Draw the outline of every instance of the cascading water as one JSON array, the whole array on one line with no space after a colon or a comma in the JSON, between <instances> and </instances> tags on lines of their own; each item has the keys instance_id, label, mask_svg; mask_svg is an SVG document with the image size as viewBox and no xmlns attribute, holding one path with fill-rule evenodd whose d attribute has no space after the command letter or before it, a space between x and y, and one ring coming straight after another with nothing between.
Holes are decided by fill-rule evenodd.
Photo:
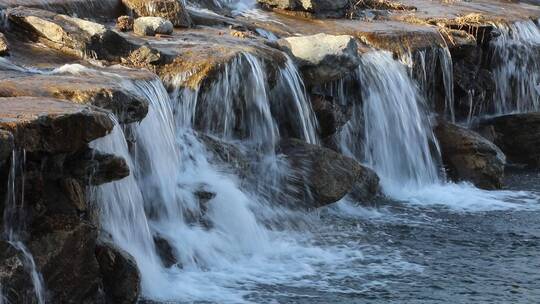
<instances>
[{"instance_id":1,"label":"cascading water","mask_svg":"<svg viewBox=\"0 0 540 304\"><path fill-rule=\"evenodd\" d=\"M360 126L354 125L360 122L353 118L344 131L342 145L344 151L348 151L358 158L363 159L378 172L384 183L391 181L409 187L418 187L428 184L439 182L437 163L433 156L430 146L436 143L433 133L415 84L408 75L405 67L393 59L391 53L381 52L373 52L363 56L357 77L361 84L363 105L353 105L354 117L363 117L364 121L365 142L363 148L355 145L356 138L350 135Z\"/></svg>"},{"instance_id":2,"label":"cascading water","mask_svg":"<svg viewBox=\"0 0 540 304\"><path fill-rule=\"evenodd\" d=\"M45 304L45 289L42 276L38 271L33 257L21 239L21 234L25 229L24 182L25 178L24 174L25 158L25 152L20 153L12 152L11 165L8 180L6 199L4 206L3 225L3 238L15 249L22 255L22 262L30 277L34 290L35 299L38 304ZM4 297L1 292L0 287L0 304ZM22 299L25 301L32 301L29 299ZM20 178L20 182L16 181Z\"/></svg>"},{"instance_id":3,"label":"cascading water","mask_svg":"<svg viewBox=\"0 0 540 304\"><path fill-rule=\"evenodd\" d=\"M439 170L440 164L440 153L436 139L433 134L424 102L415 83L407 73L407 69L387 52L372 52L363 56L356 80L361 84L361 102L354 98L352 118L340 133L340 142L342 151L373 168L381 178L381 183L386 194L397 200L424 205L443 205L450 208L462 210L485 210L519 208L519 202L532 203L537 201L538 197L532 193L505 191L486 191L478 189L469 184L456 184L447 182Z\"/></svg>"},{"instance_id":4,"label":"cascading water","mask_svg":"<svg viewBox=\"0 0 540 304\"><path fill-rule=\"evenodd\" d=\"M501 24L496 25L500 32L500 36L491 42L492 69L495 81L495 91L493 97L494 105L494 109L489 109L490 113L499 114L504 114L514 112L531 112L540 110L540 28L536 23L531 20L517 22L511 25Z\"/></svg>"},{"instance_id":5,"label":"cascading water","mask_svg":"<svg viewBox=\"0 0 540 304\"><path fill-rule=\"evenodd\" d=\"M455 121L454 80L453 64L450 51L446 45L445 47L438 47L427 50L419 50L415 52L406 54L401 58L402 63L410 67L411 75L417 83L425 101L434 101L439 98L437 95L438 86L442 85L444 93L444 109L432 109L439 110L444 113L448 120ZM441 75L441 80L433 75ZM441 84L437 83L439 80ZM432 107L437 105L431 105Z\"/></svg>"}]
</instances>

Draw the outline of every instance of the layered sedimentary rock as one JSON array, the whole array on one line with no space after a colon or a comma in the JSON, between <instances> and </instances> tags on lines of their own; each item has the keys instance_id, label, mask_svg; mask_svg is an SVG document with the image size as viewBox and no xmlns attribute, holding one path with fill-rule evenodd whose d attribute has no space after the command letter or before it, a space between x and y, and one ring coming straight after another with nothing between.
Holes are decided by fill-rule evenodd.
<instances>
[{"instance_id":1,"label":"layered sedimentary rock","mask_svg":"<svg viewBox=\"0 0 540 304\"><path fill-rule=\"evenodd\" d=\"M56 98L68 100L81 104L91 104L111 111L116 114L120 122L128 123L140 121L145 117L148 111L148 102L130 92L129 88L122 84L122 80L121 75L117 76L107 76L96 71L95 73L83 73L79 75L70 73L43 74L10 70L4 70L0 76L0 97L38 96ZM74 68L84 69L84 67L78 67L74 66ZM118 71L120 72L129 73L129 71ZM139 75L134 76L138 79Z\"/></svg>"},{"instance_id":2,"label":"layered sedimentary rock","mask_svg":"<svg viewBox=\"0 0 540 304\"><path fill-rule=\"evenodd\" d=\"M444 163L448 174L453 180L460 181L469 181L481 188L488 189L498 189L502 187L506 158L503 152L494 144L476 132L467 129L447 122L440 122L435 129L435 132L440 145Z\"/></svg>"},{"instance_id":3,"label":"layered sedimentary rock","mask_svg":"<svg viewBox=\"0 0 540 304\"><path fill-rule=\"evenodd\" d=\"M88 143L109 133L114 125L109 113L96 107L44 97L10 97L0 99L0 128L2 132L2 157L5 157L6 143L12 146L15 166L12 177L14 188L0 193L2 203L0 209L11 216L3 217L3 226L17 231L18 239L11 242L21 242L35 262L35 266L40 272L46 285L46 300L57 303L99 303L103 301L102 280L95 254L95 248L98 235L94 206L88 205L87 186L119 179L129 175L129 169L124 160L115 156L88 150ZM13 247L4 252L11 255L0 260L0 268L6 270L1 272L0 282L7 291L7 300L13 303L35 302L37 293L33 291L35 285L29 276L29 261L20 247ZM6 131L13 134L12 139L5 140Z\"/></svg>"}]
</instances>

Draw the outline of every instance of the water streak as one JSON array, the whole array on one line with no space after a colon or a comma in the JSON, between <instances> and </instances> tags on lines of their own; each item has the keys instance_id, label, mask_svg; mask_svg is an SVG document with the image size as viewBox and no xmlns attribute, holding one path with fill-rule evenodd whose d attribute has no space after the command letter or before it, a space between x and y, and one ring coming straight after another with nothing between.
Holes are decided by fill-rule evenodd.
<instances>
[{"instance_id":1,"label":"water streak","mask_svg":"<svg viewBox=\"0 0 540 304\"><path fill-rule=\"evenodd\" d=\"M22 151L22 158L14 150L11 159L11 165L8 179L7 192L4 210L3 221L4 225L3 230L3 238L15 249L21 253L23 259L22 263L29 273L33 286L36 299L39 304L45 304L45 289L42 276L38 270L32 255L21 239L21 235L24 231L26 227L25 212L24 184L25 179L24 168L26 160L26 153ZM20 178L20 182L16 181Z\"/></svg>"},{"instance_id":2,"label":"water streak","mask_svg":"<svg viewBox=\"0 0 540 304\"><path fill-rule=\"evenodd\" d=\"M540 28L532 20L517 22L511 25L501 24L496 25L501 34L491 44L492 68L495 80L495 91L493 97L494 105L494 109L489 109L490 113L499 114L504 114L514 112L531 112L540 110Z\"/></svg>"}]
</instances>

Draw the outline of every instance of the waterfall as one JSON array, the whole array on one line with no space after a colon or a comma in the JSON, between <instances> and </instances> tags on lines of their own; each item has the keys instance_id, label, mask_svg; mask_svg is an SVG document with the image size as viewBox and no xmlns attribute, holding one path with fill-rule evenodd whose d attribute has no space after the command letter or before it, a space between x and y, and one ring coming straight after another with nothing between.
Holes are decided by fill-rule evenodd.
<instances>
[{"instance_id":1,"label":"waterfall","mask_svg":"<svg viewBox=\"0 0 540 304\"><path fill-rule=\"evenodd\" d=\"M20 252L23 258L23 265L28 272L34 289L34 293L38 304L45 304L45 289L42 276L38 271L34 258L21 239L21 234L25 229L25 215L24 182L25 178L24 173L24 168L26 160L26 153L22 151L22 157L13 150L11 161L11 165L8 180L6 199L4 206L4 210L3 221L4 225L3 230L3 238L15 249ZM0 304L3 300L0 287ZM18 177L20 180L20 186L17 181Z\"/></svg>"},{"instance_id":2,"label":"waterfall","mask_svg":"<svg viewBox=\"0 0 540 304\"><path fill-rule=\"evenodd\" d=\"M358 159L363 160L379 174L382 179L383 185L390 187L390 182L400 186L417 187L440 182L437 166L437 162L431 147L437 144L424 108L425 106L416 85L408 75L405 67L392 58L391 54L387 52L373 52L363 56L361 64L357 72L357 77L362 89L361 93L363 105L353 104L353 117L341 134L341 142L342 150ZM362 146L358 144L357 132L363 127L365 141Z\"/></svg>"},{"instance_id":3,"label":"waterfall","mask_svg":"<svg viewBox=\"0 0 540 304\"><path fill-rule=\"evenodd\" d=\"M495 91L493 96L494 106L493 110L495 114L502 114L514 112L531 112L540 110L540 28L532 20L517 22L511 25L501 24L496 25L500 32L500 36L491 42L492 69L495 81Z\"/></svg>"},{"instance_id":4,"label":"waterfall","mask_svg":"<svg viewBox=\"0 0 540 304\"><path fill-rule=\"evenodd\" d=\"M175 111L184 115L182 119L184 125L194 127L223 139L240 139L245 140L257 146L272 150L280 137L279 118L288 123L292 122L292 134L310 143L317 143L317 122L309 101L302 81L292 61L288 58L284 67L278 70L276 88L270 88L267 76L270 72L259 59L248 53L243 53L225 66L224 70L212 84L203 92L199 89L183 88L183 76L179 75L169 81L171 86L175 87L174 99L181 99L180 108Z\"/></svg>"},{"instance_id":5,"label":"waterfall","mask_svg":"<svg viewBox=\"0 0 540 304\"><path fill-rule=\"evenodd\" d=\"M437 105L429 104L435 111L439 110L444 114L447 119L453 122L455 121L454 75L452 58L448 46L436 47L426 50L418 50L413 53L407 53L400 57L401 62L410 68L411 75L417 83L424 100L428 102L433 102L438 99L437 90L444 90L444 109L436 109ZM435 75L441 75L440 79Z\"/></svg>"},{"instance_id":6,"label":"waterfall","mask_svg":"<svg viewBox=\"0 0 540 304\"><path fill-rule=\"evenodd\" d=\"M364 55L356 75L352 81L358 81L361 89L360 97L349 97L344 99L353 101L353 113L351 119L343 129L338 138L342 152L373 168L379 174L384 192L393 199L413 204L426 205L439 205L458 210L490 210L520 208L519 202L533 203L539 199L535 193L506 191L485 191L466 183L457 184L445 181L444 175L440 173L440 153L437 141L433 134L425 103L416 84L408 73L406 67L398 61L393 59L389 52L373 52ZM351 95L350 89L345 90L343 84L337 93Z\"/></svg>"}]
</instances>

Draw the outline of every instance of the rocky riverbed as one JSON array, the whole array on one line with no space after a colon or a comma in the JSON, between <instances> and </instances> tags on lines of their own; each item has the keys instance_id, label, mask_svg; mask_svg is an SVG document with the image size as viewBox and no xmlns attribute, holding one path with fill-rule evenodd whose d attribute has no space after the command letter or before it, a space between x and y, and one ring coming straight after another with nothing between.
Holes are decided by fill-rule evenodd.
<instances>
[{"instance_id":1,"label":"rocky riverbed","mask_svg":"<svg viewBox=\"0 0 540 304\"><path fill-rule=\"evenodd\" d=\"M429 303L498 301L531 303L540 300L535 251L538 247L540 190L537 186L540 155L540 6L534 1L330 0L0 0L0 273L0 303L316 303L397 302Z\"/></svg>"}]
</instances>

